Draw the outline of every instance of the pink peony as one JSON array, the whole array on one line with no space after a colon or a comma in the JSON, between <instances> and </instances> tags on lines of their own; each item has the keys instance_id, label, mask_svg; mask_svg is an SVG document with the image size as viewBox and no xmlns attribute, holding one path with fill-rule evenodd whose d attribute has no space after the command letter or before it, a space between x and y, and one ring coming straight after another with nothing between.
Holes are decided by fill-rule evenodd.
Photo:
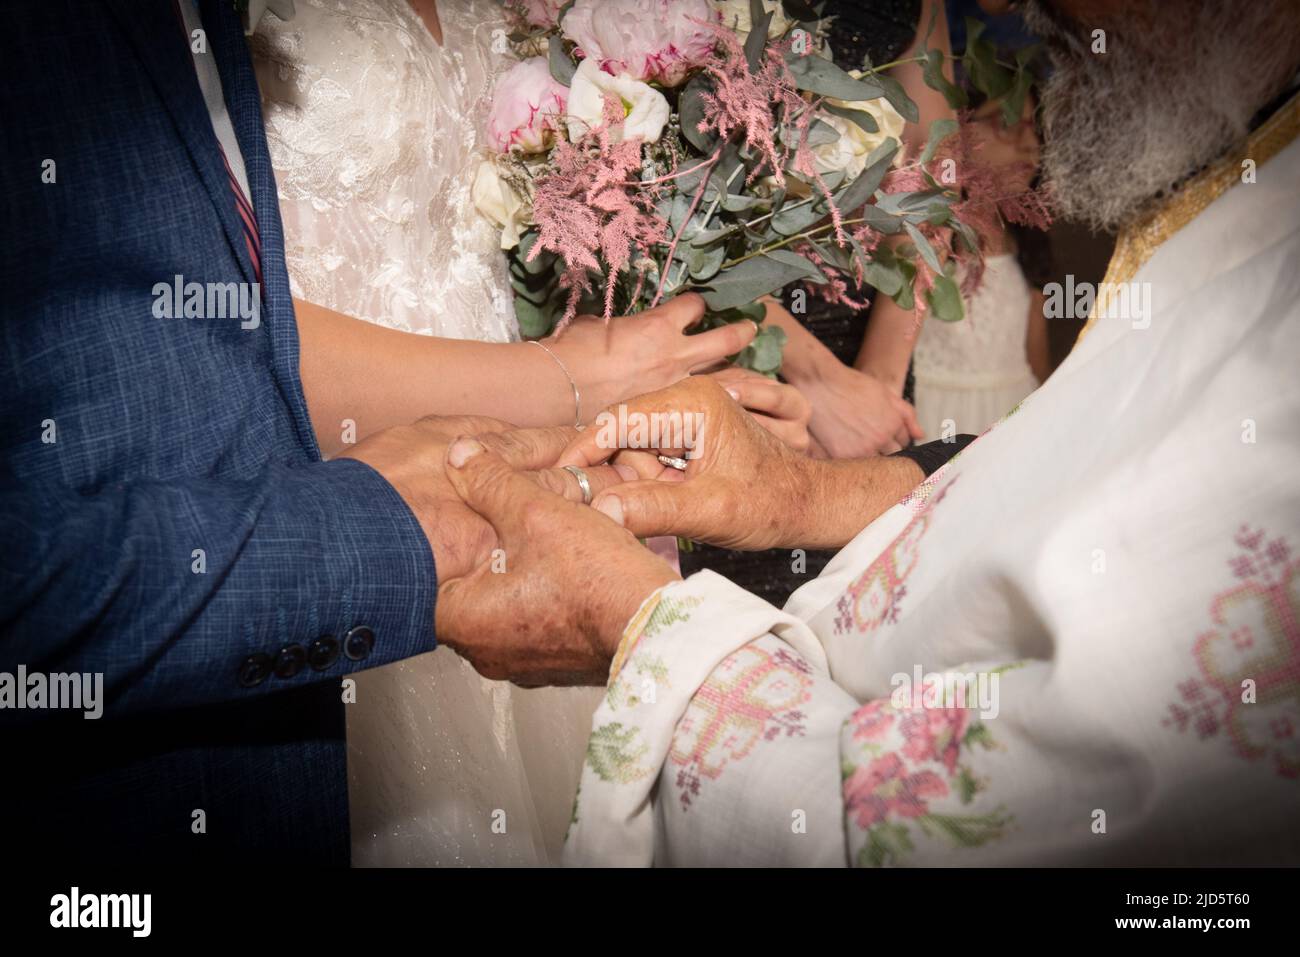
<instances>
[{"instance_id":1,"label":"pink peony","mask_svg":"<svg viewBox=\"0 0 1300 957\"><path fill-rule=\"evenodd\" d=\"M712 52L717 38L711 25L719 21L719 15L706 0L577 0L561 21L562 32L576 44L582 56L592 59L606 72L614 75L625 74L642 81L655 81L669 87L679 85L691 69L702 65Z\"/></svg>"},{"instance_id":2,"label":"pink peony","mask_svg":"<svg viewBox=\"0 0 1300 957\"><path fill-rule=\"evenodd\" d=\"M507 5L518 13L528 25L543 28L550 28L556 26L559 12L566 0L511 0Z\"/></svg>"},{"instance_id":3,"label":"pink peony","mask_svg":"<svg viewBox=\"0 0 1300 957\"><path fill-rule=\"evenodd\" d=\"M566 109L568 89L552 77L546 57L534 57L519 62L501 78L495 90L487 122L487 135L490 144L501 153L514 148L526 153L544 152L551 146Z\"/></svg>"}]
</instances>

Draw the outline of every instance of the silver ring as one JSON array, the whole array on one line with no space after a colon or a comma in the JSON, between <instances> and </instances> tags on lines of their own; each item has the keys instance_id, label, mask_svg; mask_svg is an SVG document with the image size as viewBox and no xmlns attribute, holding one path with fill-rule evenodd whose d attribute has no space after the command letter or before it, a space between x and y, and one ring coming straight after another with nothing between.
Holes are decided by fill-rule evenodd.
<instances>
[{"instance_id":1,"label":"silver ring","mask_svg":"<svg viewBox=\"0 0 1300 957\"><path fill-rule=\"evenodd\" d=\"M591 504L593 498L591 488L588 477L584 470L579 467L571 465L566 465L563 468L574 476L578 483L583 495L583 503L587 505Z\"/></svg>"},{"instance_id":2,"label":"silver ring","mask_svg":"<svg viewBox=\"0 0 1300 957\"><path fill-rule=\"evenodd\" d=\"M657 456L659 462L664 465L680 471L685 471L688 465L687 459L669 456L661 454Z\"/></svg>"}]
</instances>

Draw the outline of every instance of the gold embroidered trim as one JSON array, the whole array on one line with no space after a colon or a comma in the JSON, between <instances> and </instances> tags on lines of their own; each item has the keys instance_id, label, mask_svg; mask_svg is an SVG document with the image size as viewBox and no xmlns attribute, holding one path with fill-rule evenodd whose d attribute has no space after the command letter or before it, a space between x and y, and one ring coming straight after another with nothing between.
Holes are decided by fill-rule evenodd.
<instances>
[{"instance_id":1,"label":"gold embroidered trim","mask_svg":"<svg viewBox=\"0 0 1300 957\"><path fill-rule=\"evenodd\" d=\"M1232 186L1240 182L1244 160L1252 159L1258 169L1300 135L1300 95L1293 97L1228 155L1190 180L1186 186L1159 206L1120 233L1099 292L1088 320L1076 340L1076 347L1109 304L1111 290L1130 281L1161 245L1186 226Z\"/></svg>"}]
</instances>

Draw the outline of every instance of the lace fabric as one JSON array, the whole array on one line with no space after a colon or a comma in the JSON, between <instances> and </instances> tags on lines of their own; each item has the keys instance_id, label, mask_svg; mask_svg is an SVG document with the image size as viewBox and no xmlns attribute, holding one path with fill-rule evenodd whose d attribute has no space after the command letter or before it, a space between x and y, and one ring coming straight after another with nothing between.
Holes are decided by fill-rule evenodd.
<instances>
[{"instance_id":1,"label":"lace fabric","mask_svg":"<svg viewBox=\"0 0 1300 957\"><path fill-rule=\"evenodd\" d=\"M444 45L440 48L406 0L298 0L293 21L264 18L252 43L285 228L288 266L294 295L355 317L411 332L488 341L517 339L511 294L497 232L473 208L469 190L481 152L481 124L495 80L511 65L501 7L492 0L439 0ZM357 702L348 706L348 761L353 863L358 866L554 864L566 830L599 689L524 689L482 678L451 650L442 650L357 675Z\"/></svg>"},{"instance_id":2,"label":"lace fabric","mask_svg":"<svg viewBox=\"0 0 1300 957\"><path fill-rule=\"evenodd\" d=\"M481 155L481 121L495 81L511 64L501 7L492 0L443 0L438 6L446 46L440 48L406 0L300 0L291 22L265 17L251 41L264 107L267 136L280 193L289 274L294 295L362 319L411 332L493 341L517 339L511 295L497 231L477 213L469 197L473 174Z\"/></svg>"},{"instance_id":3,"label":"lace fabric","mask_svg":"<svg viewBox=\"0 0 1300 957\"><path fill-rule=\"evenodd\" d=\"M960 322L948 323L929 318L923 324L914 352L915 397L918 420L927 437L935 440L945 434L945 423L960 433L980 434L1038 387L1026 355L1026 339L1031 291L1015 257L1010 254L988 256L982 284L966 304L966 315Z\"/></svg>"}]
</instances>

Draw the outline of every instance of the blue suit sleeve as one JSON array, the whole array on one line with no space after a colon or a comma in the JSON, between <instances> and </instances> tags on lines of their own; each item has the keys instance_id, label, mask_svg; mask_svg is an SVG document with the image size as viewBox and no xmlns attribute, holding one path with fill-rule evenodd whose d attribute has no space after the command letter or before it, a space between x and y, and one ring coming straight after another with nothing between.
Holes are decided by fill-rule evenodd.
<instances>
[{"instance_id":1,"label":"blue suit sleeve","mask_svg":"<svg viewBox=\"0 0 1300 957\"><path fill-rule=\"evenodd\" d=\"M377 472L355 459L322 463L276 464L246 481L211 478L107 485L88 495L52 484L5 484L0 501L0 671L102 673L109 714L224 701L328 679L433 649L436 576L430 545L409 507Z\"/></svg>"}]
</instances>

